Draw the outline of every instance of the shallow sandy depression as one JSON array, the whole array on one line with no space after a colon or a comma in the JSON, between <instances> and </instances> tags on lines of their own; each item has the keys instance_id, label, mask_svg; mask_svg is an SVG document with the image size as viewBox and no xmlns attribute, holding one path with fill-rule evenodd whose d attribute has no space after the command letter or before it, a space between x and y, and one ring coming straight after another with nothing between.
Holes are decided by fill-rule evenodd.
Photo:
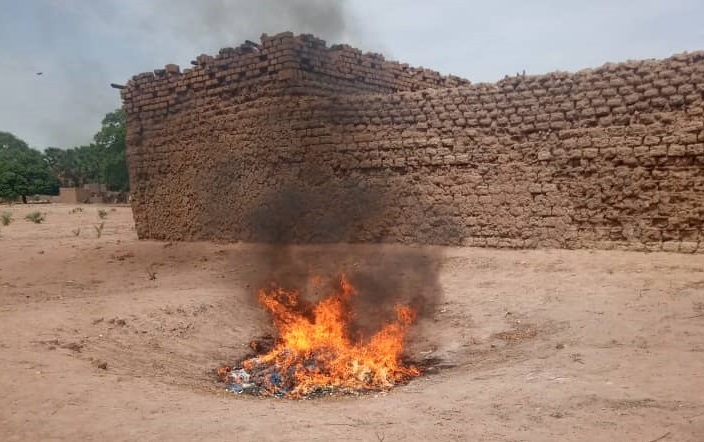
<instances>
[{"instance_id":1,"label":"shallow sandy depression","mask_svg":"<svg viewBox=\"0 0 704 442\"><path fill-rule=\"evenodd\" d=\"M248 342L268 330L267 317L251 300L256 287L248 286L261 245L137 241L129 207L82 206L83 212L70 213L75 206L57 205L0 207L14 213L15 222L0 231L0 441L63 440L340 440L613 441L704 441L704 255L650 254L596 251L516 251L451 248L441 250L443 298L433 316L420 322L410 349L415 358L434 357L441 361L436 370L390 392L358 398L328 398L300 401L246 397L223 391L214 381L212 370L245 354ZM349 248L343 246L301 247L301 252L347 256ZM354 247L357 254L403 253L403 247ZM24 221L25 214L35 209L48 212L42 225ZM108 211L100 238L96 230L99 208Z\"/></svg>"}]
</instances>

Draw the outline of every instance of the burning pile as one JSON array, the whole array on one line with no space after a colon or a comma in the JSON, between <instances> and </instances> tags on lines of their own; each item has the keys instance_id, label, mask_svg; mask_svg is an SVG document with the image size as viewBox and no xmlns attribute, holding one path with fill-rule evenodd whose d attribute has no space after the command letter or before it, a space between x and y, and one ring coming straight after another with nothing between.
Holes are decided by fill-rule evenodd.
<instances>
[{"instance_id":1,"label":"burning pile","mask_svg":"<svg viewBox=\"0 0 704 442\"><path fill-rule=\"evenodd\" d=\"M386 324L367 340L353 334L351 330L354 318L351 302L357 292L343 274L335 290L315 304L308 304L302 300L299 292L275 286L268 290L259 290L258 299L271 315L278 336L268 350L244 360L236 368L225 367L218 370L219 379L226 383L230 391L298 398L325 392L355 393L386 390L421 374L417 367L406 365L402 361L406 333L416 318L416 312L409 306L396 306L396 319ZM261 342L255 341L251 347L261 351Z\"/></svg>"}]
</instances>

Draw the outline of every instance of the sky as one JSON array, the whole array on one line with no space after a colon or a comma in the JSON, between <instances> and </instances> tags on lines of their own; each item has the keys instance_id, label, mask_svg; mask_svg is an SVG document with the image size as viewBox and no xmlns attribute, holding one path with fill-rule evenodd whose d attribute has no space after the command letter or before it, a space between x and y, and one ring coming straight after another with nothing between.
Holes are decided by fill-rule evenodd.
<instances>
[{"instance_id":1,"label":"sky","mask_svg":"<svg viewBox=\"0 0 704 442\"><path fill-rule=\"evenodd\" d=\"M110 88L110 82L124 84L134 75L175 63L185 68L200 53L215 54L222 47L239 45L246 39L257 41L262 33L274 34L284 31L314 33L330 43L348 43L368 51L379 52L392 59L464 77L474 82L492 82L516 73L541 74L557 70L570 71L633 59L662 58L685 51L704 50L704 0L594 0L577 2L568 0L441 0L427 1L399 0L0 0L0 131L9 131L39 149L52 146L66 148L90 142L105 114L121 106L118 90Z\"/></svg>"}]
</instances>

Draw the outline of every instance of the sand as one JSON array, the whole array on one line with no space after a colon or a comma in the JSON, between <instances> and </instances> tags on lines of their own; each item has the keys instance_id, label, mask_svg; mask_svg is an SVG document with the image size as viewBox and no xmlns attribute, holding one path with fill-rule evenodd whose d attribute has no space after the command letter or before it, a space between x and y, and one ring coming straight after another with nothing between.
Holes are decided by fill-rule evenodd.
<instances>
[{"instance_id":1,"label":"sand","mask_svg":"<svg viewBox=\"0 0 704 442\"><path fill-rule=\"evenodd\" d=\"M0 206L14 213L15 221L0 230L0 441L256 440L261 441L399 440L546 441L704 441L704 255L646 254L629 252L545 250L522 251L458 248L440 249L442 299L435 312L418 325L409 350L415 358L432 357L441 361L437 369L389 392L361 397L337 397L300 401L249 397L226 392L214 382L212 370L245 354L248 342L268 330L267 316L252 300L255 287L248 286L261 245L137 241L130 207L52 205ZM347 254L349 245L308 247L315 253ZM366 253L402 253L402 247L359 246ZM45 223L32 224L23 217L32 210L47 212ZM104 220L98 219L98 209L108 211ZM95 227L105 221L99 238Z\"/></svg>"}]
</instances>

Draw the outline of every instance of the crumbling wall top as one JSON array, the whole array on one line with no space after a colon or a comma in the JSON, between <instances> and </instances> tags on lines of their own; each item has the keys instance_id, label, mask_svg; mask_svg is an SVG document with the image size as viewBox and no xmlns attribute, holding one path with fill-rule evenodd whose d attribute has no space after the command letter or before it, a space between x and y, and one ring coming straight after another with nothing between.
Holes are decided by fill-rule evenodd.
<instances>
[{"instance_id":1,"label":"crumbling wall top","mask_svg":"<svg viewBox=\"0 0 704 442\"><path fill-rule=\"evenodd\" d=\"M247 101L265 96L294 94L323 95L337 93L386 93L468 85L469 81L456 76L445 76L436 71L387 60L382 54L365 52L345 44L328 45L325 41L310 34L294 35L291 31L270 36L263 33L259 43L247 40L237 47L224 47L215 55L201 54L191 62L191 67L182 70L179 65L173 64L134 76L121 91L124 104L132 110L144 110L143 106L151 106L151 110L165 109L187 99L216 94L223 94L237 101Z\"/></svg>"}]
</instances>

